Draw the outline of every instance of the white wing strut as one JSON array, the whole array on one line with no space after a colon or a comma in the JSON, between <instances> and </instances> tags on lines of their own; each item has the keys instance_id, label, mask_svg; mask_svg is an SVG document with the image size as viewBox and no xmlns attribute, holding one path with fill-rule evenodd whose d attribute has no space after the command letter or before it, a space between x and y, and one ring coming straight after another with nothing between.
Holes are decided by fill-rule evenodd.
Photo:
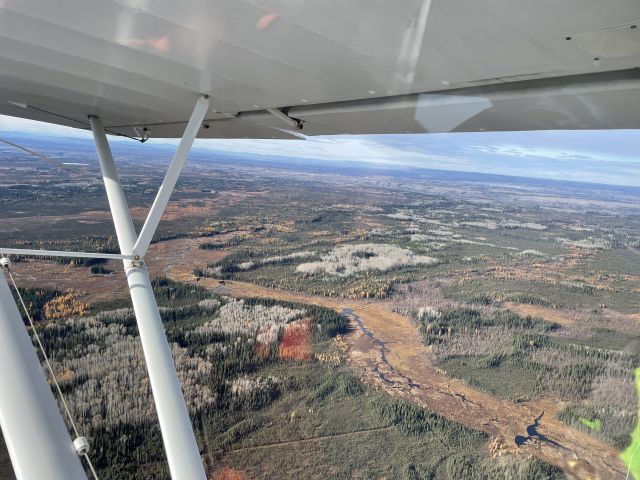
<instances>
[{"instance_id":1,"label":"white wing strut","mask_svg":"<svg viewBox=\"0 0 640 480\"><path fill-rule=\"evenodd\" d=\"M193 143L197 135L209 107L209 96L201 96L198 100L180 142L169 168L161 185L138 238L133 248L134 255L144 256L149 246L181 172Z\"/></svg>"},{"instance_id":2,"label":"white wing strut","mask_svg":"<svg viewBox=\"0 0 640 480\"><path fill-rule=\"evenodd\" d=\"M147 367L171 475L173 480L207 480L184 399L147 270L141 256L136 255L133 261L124 259L124 265ZM90 121L117 236L122 255L131 255L138 240L102 123L97 117L90 117ZM196 105L182 140L145 225L145 243L148 245L163 212L189 150L208 108L208 98L202 97Z\"/></svg>"},{"instance_id":3,"label":"white wing strut","mask_svg":"<svg viewBox=\"0 0 640 480\"><path fill-rule=\"evenodd\" d=\"M0 271L0 426L6 442L16 476L18 480L88 480L75 449L43 371L39 359L27 333L4 274Z\"/></svg>"}]
</instances>

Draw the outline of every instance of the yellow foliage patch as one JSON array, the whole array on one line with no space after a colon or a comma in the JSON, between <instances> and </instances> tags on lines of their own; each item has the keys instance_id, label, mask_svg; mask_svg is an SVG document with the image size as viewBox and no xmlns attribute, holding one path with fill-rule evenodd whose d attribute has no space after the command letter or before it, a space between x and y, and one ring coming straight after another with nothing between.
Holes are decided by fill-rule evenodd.
<instances>
[{"instance_id":1,"label":"yellow foliage patch","mask_svg":"<svg viewBox=\"0 0 640 480\"><path fill-rule=\"evenodd\" d=\"M77 297L79 295L74 291L69 291L52 299L44 305L43 311L45 319L58 319L67 317L85 315L89 310L89 306L86 304L79 301Z\"/></svg>"}]
</instances>

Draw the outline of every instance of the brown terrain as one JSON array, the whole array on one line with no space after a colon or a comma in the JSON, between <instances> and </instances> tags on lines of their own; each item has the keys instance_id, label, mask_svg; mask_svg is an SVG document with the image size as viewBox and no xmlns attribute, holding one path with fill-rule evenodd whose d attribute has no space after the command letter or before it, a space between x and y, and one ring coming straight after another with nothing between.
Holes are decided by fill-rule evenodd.
<instances>
[{"instance_id":1,"label":"brown terrain","mask_svg":"<svg viewBox=\"0 0 640 480\"><path fill-rule=\"evenodd\" d=\"M351 366L366 381L394 395L406 398L451 419L486 432L494 439L492 446L496 453L531 454L561 467L568 473L579 479L600 479L623 478L626 470L619 458L616 450L587 434L571 428L554 418L558 404L550 400L516 403L496 398L478 391L457 380L452 379L428 363L426 350L414 325L410 319L389 310L384 302L355 301L309 295L265 288L240 282L226 282L218 289L233 296L244 297L256 296L309 303L336 309L348 314L355 331L347 338ZM529 438L519 448L516 443L516 437ZM203 280L207 286L215 287L219 282L207 279Z\"/></svg>"},{"instance_id":2,"label":"brown terrain","mask_svg":"<svg viewBox=\"0 0 640 480\"><path fill-rule=\"evenodd\" d=\"M19 286L25 286L54 288L63 291L70 290L79 291L79 300L91 304L125 297L129 294L122 264L120 261L109 261L103 266L114 273L103 275L90 275L86 269L50 262L44 262L47 268L43 268L43 261L29 260L14 264L13 273ZM168 276L179 281L189 281L194 278L192 271L196 265L216 262L225 256L226 252L219 250L203 250L198 248L199 244L210 242L210 238L185 238L152 244L145 258L152 278L156 276ZM229 239L233 234L216 236L217 240L223 241Z\"/></svg>"},{"instance_id":3,"label":"brown terrain","mask_svg":"<svg viewBox=\"0 0 640 480\"><path fill-rule=\"evenodd\" d=\"M350 367L367 382L396 396L406 398L448 418L488 433L492 439L490 448L493 454L532 455L562 468L571 476L578 479L601 479L624 478L626 469L618 457L618 451L587 434L566 426L554 417L560 405L551 398L518 403L490 396L449 377L429 363L427 352L411 319L391 311L391 304L383 301L349 300L270 289L246 283L228 281L223 284L213 279L196 279L192 272L194 266L214 262L227 254L222 251L200 250L197 245L211 239L178 239L152 245L146 259L152 275L164 275L179 281L192 281L229 295L240 297L263 297L314 304L338 310L347 315L353 328L347 337ZM20 286L49 286L61 289L73 289L83 292L82 301L90 303L126 296L126 284L119 262L110 262L106 267L115 272L109 275L90 275L86 270L47 262L46 268L42 268L42 262L15 263L14 273ZM506 307L523 314L534 315L563 324L574 321L553 308L507 303ZM235 472L223 472L219 478L235 478Z\"/></svg>"},{"instance_id":4,"label":"brown terrain","mask_svg":"<svg viewBox=\"0 0 640 480\"><path fill-rule=\"evenodd\" d=\"M533 304L523 304L511 302L503 302L502 307L512 311L522 316L529 316L541 318L549 322L554 322L564 326L573 324L577 319L575 315L569 312Z\"/></svg>"}]
</instances>

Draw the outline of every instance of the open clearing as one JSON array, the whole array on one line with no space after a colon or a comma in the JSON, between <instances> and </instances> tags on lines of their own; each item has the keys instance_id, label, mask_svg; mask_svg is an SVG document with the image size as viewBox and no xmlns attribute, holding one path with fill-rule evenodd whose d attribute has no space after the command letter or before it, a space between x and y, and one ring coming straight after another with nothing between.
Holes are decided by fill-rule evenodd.
<instances>
[{"instance_id":1,"label":"open clearing","mask_svg":"<svg viewBox=\"0 0 640 480\"><path fill-rule=\"evenodd\" d=\"M529 316L541 318L546 321L558 323L559 324L565 326L575 323L576 319L575 317L565 311L561 311L548 307L538 305L509 302L505 302L501 306L522 316Z\"/></svg>"}]
</instances>

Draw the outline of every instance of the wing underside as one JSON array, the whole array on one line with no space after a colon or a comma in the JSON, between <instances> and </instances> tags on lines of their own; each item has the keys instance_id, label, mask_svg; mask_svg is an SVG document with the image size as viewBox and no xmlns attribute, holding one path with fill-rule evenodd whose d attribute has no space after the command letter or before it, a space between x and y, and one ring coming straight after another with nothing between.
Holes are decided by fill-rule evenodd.
<instances>
[{"instance_id":1,"label":"wing underside","mask_svg":"<svg viewBox=\"0 0 640 480\"><path fill-rule=\"evenodd\" d=\"M396 0L392 6L383 0L322 1L254 0L189 1L184 2L129 0L3 0L0 4L0 114L88 129L88 115L99 115L110 133L136 137L180 137L195 101L201 93L211 96L211 105L199 134L200 138L298 138L300 131L305 135L567 129L638 128L640 117L640 4L635 0L567 0L560 6L556 1L492 0L473 2L462 0Z\"/></svg>"}]
</instances>

